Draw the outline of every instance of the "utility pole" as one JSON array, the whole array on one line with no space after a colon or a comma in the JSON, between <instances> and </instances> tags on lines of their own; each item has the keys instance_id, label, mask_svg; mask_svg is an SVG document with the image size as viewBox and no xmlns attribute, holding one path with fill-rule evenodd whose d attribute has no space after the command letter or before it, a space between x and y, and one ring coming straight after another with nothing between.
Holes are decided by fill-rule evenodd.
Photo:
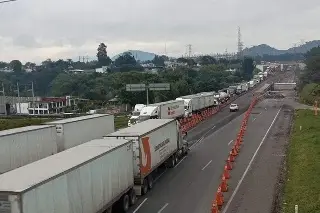
<instances>
[{"instance_id":1,"label":"utility pole","mask_svg":"<svg viewBox=\"0 0 320 213\"><path fill-rule=\"evenodd\" d=\"M238 59L241 59L243 55L243 44L242 40L241 31L240 27L238 27Z\"/></svg>"},{"instance_id":2,"label":"utility pole","mask_svg":"<svg viewBox=\"0 0 320 213\"><path fill-rule=\"evenodd\" d=\"M0 91L2 94L4 106L5 115L7 115L6 103L6 99L4 85L2 82L2 90Z\"/></svg>"},{"instance_id":3,"label":"utility pole","mask_svg":"<svg viewBox=\"0 0 320 213\"><path fill-rule=\"evenodd\" d=\"M21 107L20 94L19 88L19 84L17 81L17 90L18 100L19 110L21 114Z\"/></svg>"}]
</instances>

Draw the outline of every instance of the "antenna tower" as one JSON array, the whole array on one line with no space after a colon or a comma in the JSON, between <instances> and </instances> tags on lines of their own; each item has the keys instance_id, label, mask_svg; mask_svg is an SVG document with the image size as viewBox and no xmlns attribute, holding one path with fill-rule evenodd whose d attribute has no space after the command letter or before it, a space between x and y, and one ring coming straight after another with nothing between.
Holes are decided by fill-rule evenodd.
<instances>
[{"instance_id":1,"label":"antenna tower","mask_svg":"<svg viewBox=\"0 0 320 213\"><path fill-rule=\"evenodd\" d=\"M187 46L187 53L186 54L188 58L191 58L192 54L192 46L193 45L189 44Z\"/></svg>"},{"instance_id":2,"label":"antenna tower","mask_svg":"<svg viewBox=\"0 0 320 213\"><path fill-rule=\"evenodd\" d=\"M241 31L240 27L238 27L238 58L242 58L243 54L243 44L242 40Z\"/></svg>"}]
</instances>

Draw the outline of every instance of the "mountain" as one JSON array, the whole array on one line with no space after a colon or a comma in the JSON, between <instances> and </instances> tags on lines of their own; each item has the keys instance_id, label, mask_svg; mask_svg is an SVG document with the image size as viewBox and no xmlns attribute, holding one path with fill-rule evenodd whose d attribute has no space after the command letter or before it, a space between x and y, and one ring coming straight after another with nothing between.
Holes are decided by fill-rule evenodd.
<instances>
[{"instance_id":1,"label":"mountain","mask_svg":"<svg viewBox=\"0 0 320 213\"><path fill-rule=\"evenodd\" d=\"M261 55L259 56L266 55L273 55L290 54L299 53L303 54L315 47L316 47L320 46L320 40L315 40L313 41L307 42L304 44L297 47L290 48L286 50L280 50L272 47L266 44L262 44L249 48L245 48L244 51L244 55L250 56L254 56Z\"/></svg>"},{"instance_id":2,"label":"mountain","mask_svg":"<svg viewBox=\"0 0 320 213\"><path fill-rule=\"evenodd\" d=\"M135 58L138 61L142 61L142 62L144 61L153 60L156 54L148 52L146 52L138 50L129 50L125 52L130 52ZM113 62L116 59L121 55L125 53L124 51L123 53L121 53L113 57L112 58Z\"/></svg>"}]
</instances>

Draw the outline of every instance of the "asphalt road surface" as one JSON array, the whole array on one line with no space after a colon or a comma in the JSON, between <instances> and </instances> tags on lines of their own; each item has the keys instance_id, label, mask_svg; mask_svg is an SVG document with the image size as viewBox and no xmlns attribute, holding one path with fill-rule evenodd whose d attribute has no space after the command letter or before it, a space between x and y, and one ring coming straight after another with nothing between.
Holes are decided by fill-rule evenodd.
<instances>
[{"instance_id":1,"label":"asphalt road surface","mask_svg":"<svg viewBox=\"0 0 320 213\"><path fill-rule=\"evenodd\" d=\"M246 134L244 138L244 145L238 158L234 168L231 173L232 178L230 179L229 186L230 192L225 195L226 202L222 213L265 213L278 212L279 202L278 197L281 192L281 188L278 184L281 177L281 171L285 156L285 148L287 143L290 130L293 111L291 107L283 106L281 102L273 100L265 100L255 108L251 117L252 124L248 126Z\"/></svg>"},{"instance_id":2,"label":"asphalt road surface","mask_svg":"<svg viewBox=\"0 0 320 213\"><path fill-rule=\"evenodd\" d=\"M129 213L203 213L210 212L211 202L215 194L220 181L224 165L234 139L235 139L243 118L243 113L248 107L252 98L253 90L241 96L235 101L239 106L240 112L230 113L228 106L215 115L200 124L195 128L188 132L188 141L192 142L191 150L188 156L181 161L176 167L167 172L164 172L157 181L153 189L145 196L141 197L136 205L132 207ZM271 111L267 111L249 121L249 125L253 124L256 125L258 121L267 124L263 124L254 138L261 141L263 134L267 131L266 126L271 123L275 112ZM247 160L252 152L257 148L257 142L250 142L245 145L245 150L250 153L244 154ZM243 171L248 164L248 161L239 162L237 166L240 170L234 173L235 177L242 175ZM255 88L255 90L260 88L266 83L281 81L281 76L275 76L268 79Z\"/></svg>"}]
</instances>

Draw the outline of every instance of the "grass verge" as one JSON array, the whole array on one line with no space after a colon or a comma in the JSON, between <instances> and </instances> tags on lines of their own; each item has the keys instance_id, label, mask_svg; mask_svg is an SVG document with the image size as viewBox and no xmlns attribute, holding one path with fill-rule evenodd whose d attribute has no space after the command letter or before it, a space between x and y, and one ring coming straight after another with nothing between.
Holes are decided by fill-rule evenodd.
<instances>
[{"instance_id":1,"label":"grass verge","mask_svg":"<svg viewBox=\"0 0 320 213\"><path fill-rule=\"evenodd\" d=\"M295 114L294 128L292 133L288 151L287 166L287 174L284 193L283 213L290 213L294 212L295 205L299 205L299 212L318 213L320 212L320 115L315 116L313 110L297 110Z\"/></svg>"},{"instance_id":2,"label":"grass verge","mask_svg":"<svg viewBox=\"0 0 320 213\"><path fill-rule=\"evenodd\" d=\"M128 117L127 115L119 115L115 116L115 128L118 129L127 127L129 118Z\"/></svg>"},{"instance_id":3,"label":"grass verge","mask_svg":"<svg viewBox=\"0 0 320 213\"><path fill-rule=\"evenodd\" d=\"M52 121L54 119L46 118L10 118L8 119L0 119L0 131L4 130L9 129L15 128L28 126L33 125L39 125L46 122Z\"/></svg>"}]
</instances>

